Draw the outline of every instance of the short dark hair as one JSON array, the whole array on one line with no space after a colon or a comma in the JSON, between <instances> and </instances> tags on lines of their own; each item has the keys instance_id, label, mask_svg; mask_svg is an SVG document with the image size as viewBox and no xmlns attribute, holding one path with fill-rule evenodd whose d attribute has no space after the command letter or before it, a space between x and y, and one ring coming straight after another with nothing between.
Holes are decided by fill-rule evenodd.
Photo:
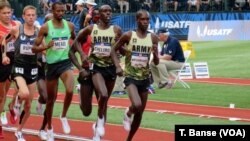
<instances>
[{"instance_id":1,"label":"short dark hair","mask_svg":"<svg viewBox=\"0 0 250 141\"><path fill-rule=\"evenodd\" d=\"M136 15L136 19L139 19L142 15L142 13L148 13L149 15L148 11L147 11L143 9L139 9L141 10L137 11Z\"/></svg>"},{"instance_id":2,"label":"short dark hair","mask_svg":"<svg viewBox=\"0 0 250 141\"><path fill-rule=\"evenodd\" d=\"M55 6L58 5L63 5L65 4L59 1L58 1L52 4L52 10L55 10Z\"/></svg>"}]
</instances>

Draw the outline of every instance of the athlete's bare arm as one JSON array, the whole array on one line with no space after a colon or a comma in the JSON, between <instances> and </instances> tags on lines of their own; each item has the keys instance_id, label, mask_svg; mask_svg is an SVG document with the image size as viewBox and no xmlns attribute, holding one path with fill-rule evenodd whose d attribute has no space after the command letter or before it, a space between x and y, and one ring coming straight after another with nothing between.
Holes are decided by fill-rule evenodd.
<instances>
[{"instance_id":1,"label":"athlete's bare arm","mask_svg":"<svg viewBox=\"0 0 250 141\"><path fill-rule=\"evenodd\" d=\"M153 55L153 60L155 65L158 65L159 64L158 49L158 38L155 34L151 34L153 45L152 51Z\"/></svg>"},{"instance_id":2,"label":"athlete's bare arm","mask_svg":"<svg viewBox=\"0 0 250 141\"><path fill-rule=\"evenodd\" d=\"M116 72L120 77L122 74L122 69L120 65L120 62L116 53L116 51L121 49L122 47L126 52L126 48L125 50L124 45L129 43L130 39L131 39L132 33L131 31L124 33L116 43L112 49L111 52L111 57L116 67Z\"/></svg>"},{"instance_id":3,"label":"athlete's bare arm","mask_svg":"<svg viewBox=\"0 0 250 141\"><path fill-rule=\"evenodd\" d=\"M80 31L75 39L76 40L74 40L69 52L69 57L74 65L78 68L78 70L82 71L83 69L79 62L78 61L78 60L75 54L77 52L79 53L81 57L81 61L83 62L87 60L87 55L83 53L82 49L81 48L82 44L86 42L87 40L88 35L90 35L92 31L93 27L93 25L91 25L81 30Z\"/></svg>"},{"instance_id":4,"label":"athlete's bare arm","mask_svg":"<svg viewBox=\"0 0 250 141\"><path fill-rule=\"evenodd\" d=\"M43 51L53 46L54 45L54 41L51 41L46 45L41 46L43 42L45 36L47 36L48 32L48 25L47 23L45 24L40 28L37 38L36 37L35 42L32 48L32 52L34 53L38 53Z\"/></svg>"},{"instance_id":5,"label":"athlete's bare arm","mask_svg":"<svg viewBox=\"0 0 250 141\"><path fill-rule=\"evenodd\" d=\"M74 24L70 22L68 22L69 27L71 32L71 37L70 37L73 41L76 37Z\"/></svg>"}]
</instances>

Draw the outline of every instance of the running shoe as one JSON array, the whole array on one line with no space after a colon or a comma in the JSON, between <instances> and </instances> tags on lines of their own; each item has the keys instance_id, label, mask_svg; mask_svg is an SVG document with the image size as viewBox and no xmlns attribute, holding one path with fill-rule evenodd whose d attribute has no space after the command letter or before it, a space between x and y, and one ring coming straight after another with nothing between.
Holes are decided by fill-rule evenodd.
<instances>
[{"instance_id":1,"label":"running shoe","mask_svg":"<svg viewBox=\"0 0 250 141\"><path fill-rule=\"evenodd\" d=\"M102 119L101 119L98 117L97 123L96 130L99 136L102 136L100 137L104 136L105 133L104 122L105 124L104 115Z\"/></svg>"},{"instance_id":2,"label":"running shoe","mask_svg":"<svg viewBox=\"0 0 250 141\"><path fill-rule=\"evenodd\" d=\"M131 117L130 118L127 114L129 110L129 108L126 108L124 115L123 124L124 128L126 131L130 131L131 127L132 120Z\"/></svg>"},{"instance_id":3,"label":"running shoe","mask_svg":"<svg viewBox=\"0 0 250 141\"><path fill-rule=\"evenodd\" d=\"M13 109L10 108L10 104L8 105L10 113L9 115L9 119L12 124L16 124L17 118L17 117Z\"/></svg>"},{"instance_id":4,"label":"running shoe","mask_svg":"<svg viewBox=\"0 0 250 141\"><path fill-rule=\"evenodd\" d=\"M96 123L94 123L92 127L94 133L93 140L94 141L101 141L100 135L96 132Z\"/></svg>"},{"instance_id":5,"label":"running shoe","mask_svg":"<svg viewBox=\"0 0 250 141\"><path fill-rule=\"evenodd\" d=\"M6 111L3 111L1 114L1 121L2 125L7 125L8 123L8 121L6 115Z\"/></svg>"},{"instance_id":6,"label":"running shoe","mask_svg":"<svg viewBox=\"0 0 250 141\"><path fill-rule=\"evenodd\" d=\"M15 135L17 139L17 141L26 141L23 137L22 132L18 131L14 133L16 134Z\"/></svg>"},{"instance_id":7,"label":"running shoe","mask_svg":"<svg viewBox=\"0 0 250 141\"><path fill-rule=\"evenodd\" d=\"M20 105L18 98L20 97L16 96L15 103L14 107L13 108L14 111L16 116L20 116L21 112L20 113L21 109L21 103Z\"/></svg>"},{"instance_id":8,"label":"running shoe","mask_svg":"<svg viewBox=\"0 0 250 141\"><path fill-rule=\"evenodd\" d=\"M68 125L68 121L66 117L61 117L60 115L60 120L62 124L63 130L65 134L69 134L71 129L70 128L69 123Z\"/></svg>"},{"instance_id":9,"label":"running shoe","mask_svg":"<svg viewBox=\"0 0 250 141\"><path fill-rule=\"evenodd\" d=\"M41 140L46 141L48 139L47 132L44 130L40 130L38 136L39 136Z\"/></svg>"},{"instance_id":10,"label":"running shoe","mask_svg":"<svg viewBox=\"0 0 250 141\"><path fill-rule=\"evenodd\" d=\"M41 104L38 100L37 103L36 108L37 114L42 115L43 115L43 113L44 109L43 104Z\"/></svg>"},{"instance_id":11,"label":"running shoe","mask_svg":"<svg viewBox=\"0 0 250 141\"><path fill-rule=\"evenodd\" d=\"M47 133L47 141L54 141L54 136L53 129L51 129L49 130L48 128Z\"/></svg>"}]
</instances>

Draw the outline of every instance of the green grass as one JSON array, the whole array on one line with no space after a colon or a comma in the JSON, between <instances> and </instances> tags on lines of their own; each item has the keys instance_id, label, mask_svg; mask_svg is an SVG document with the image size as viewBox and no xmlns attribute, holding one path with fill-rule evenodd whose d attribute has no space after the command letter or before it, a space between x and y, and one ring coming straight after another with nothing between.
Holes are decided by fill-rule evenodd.
<instances>
[{"instance_id":1,"label":"green grass","mask_svg":"<svg viewBox=\"0 0 250 141\"><path fill-rule=\"evenodd\" d=\"M249 47L250 41L221 41L217 42L196 42L192 43L196 54L195 58L191 58L190 61L192 62L196 62L203 61L208 62L209 70L211 76L214 77L224 77L245 78L250 78L249 72L250 66L250 56L249 58L250 49Z\"/></svg>"},{"instance_id":2,"label":"green grass","mask_svg":"<svg viewBox=\"0 0 250 141\"><path fill-rule=\"evenodd\" d=\"M174 131L174 126L177 124L190 124L194 125L205 124L235 124L249 124L249 122L232 121L220 119L212 118L201 117L191 116L178 115L170 114L164 114L149 112L145 112L143 118L141 125L141 127L157 129L167 131ZM78 104L72 104L67 114L67 118L74 119L86 121L95 121L97 117L97 107L93 106L92 114L88 117L84 117L80 111ZM109 123L122 125L123 114L124 110L120 109L110 109L109 107L108 111L108 115L107 122ZM53 116L58 118L62 111L63 105L62 103L56 103L54 109ZM36 114L35 107L35 102L36 104L35 100L32 105L32 110L31 110L33 114Z\"/></svg>"}]
</instances>

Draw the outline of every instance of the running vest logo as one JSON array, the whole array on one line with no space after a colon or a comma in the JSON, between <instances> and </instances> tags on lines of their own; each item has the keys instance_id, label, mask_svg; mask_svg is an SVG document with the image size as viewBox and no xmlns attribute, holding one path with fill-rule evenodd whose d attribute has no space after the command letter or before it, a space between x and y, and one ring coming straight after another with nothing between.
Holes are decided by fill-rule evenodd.
<instances>
[{"instance_id":1,"label":"running vest logo","mask_svg":"<svg viewBox=\"0 0 250 141\"><path fill-rule=\"evenodd\" d=\"M226 29L227 28L221 29L223 28L218 29L214 28L215 29L211 29L213 28L209 29L208 26L205 26L203 29L202 31L202 29L199 25L197 28L197 36L201 38L207 36L229 36L232 32L234 30L230 28Z\"/></svg>"},{"instance_id":2,"label":"running vest logo","mask_svg":"<svg viewBox=\"0 0 250 141\"><path fill-rule=\"evenodd\" d=\"M94 36L94 43L111 43L114 37L106 36Z\"/></svg>"},{"instance_id":3,"label":"running vest logo","mask_svg":"<svg viewBox=\"0 0 250 141\"><path fill-rule=\"evenodd\" d=\"M95 35L99 34L98 33L98 30L94 30L93 33Z\"/></svg>"},{"instance_id":4,"label":"running vest logo","mask_svg":"<svg viewBox=\"0 0 250 141\"><path fill-rule=\"evenodd\" d=\"M132 41L132 43L136 44L137 43L137 39L135 38L133 38Z\"/></svg>"},{"instance_id":5,"label":"running vest logo","mask_svg":"<svg viewBox=\"0 0 250 141\"><path fill-rule=\"evenodd\" d=\"M26 36L25 35L21 35L20 38L21 40L25 40L26 38Z\"/></svg>"},{"instance_id":6,"label":"running vest logo","mask_svg":"<svg viewBox=\"0 0 250 141\"><path fill-rule=\"evenodd\" d=\"M144 53L149 53L151 51L151 47L149 46L133 45L132 50L133 52Z\"/></svg>"}]
</instances>

